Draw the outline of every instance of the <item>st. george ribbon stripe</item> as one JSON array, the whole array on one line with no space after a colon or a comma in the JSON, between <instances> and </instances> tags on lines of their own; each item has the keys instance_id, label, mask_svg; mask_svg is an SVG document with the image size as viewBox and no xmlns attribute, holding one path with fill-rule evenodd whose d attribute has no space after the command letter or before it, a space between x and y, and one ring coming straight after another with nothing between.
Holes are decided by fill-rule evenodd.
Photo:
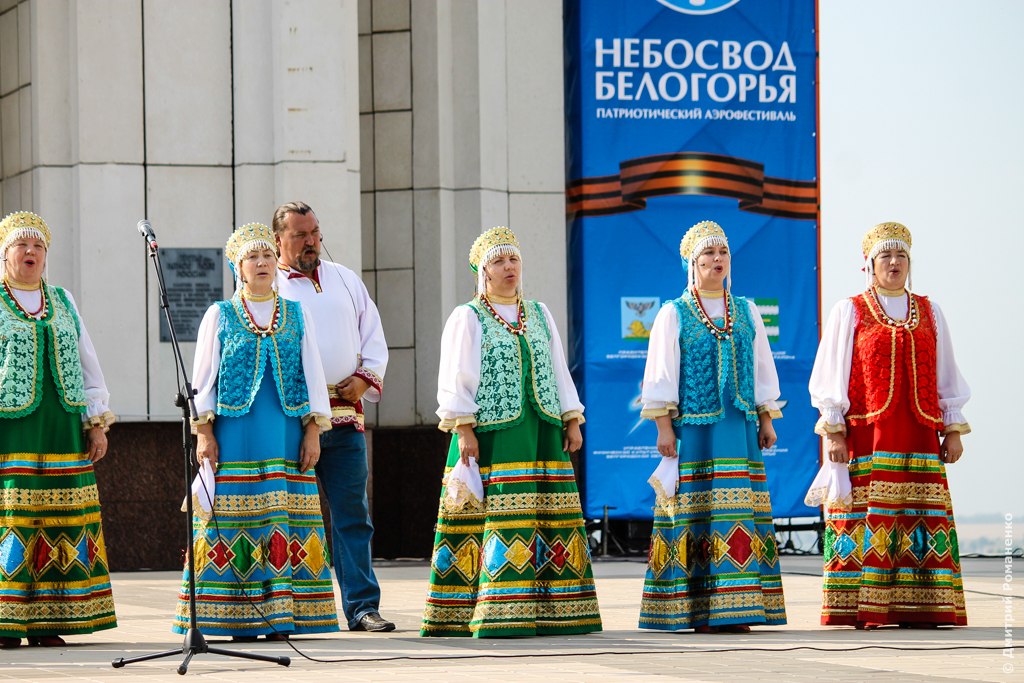
<instances>
[{"instance_id":1,"label":"st. george ribbon stripe","mask_svg":"<svg viewBox=\"0 0 1024 683\"><path fill-rule=\"evenodd\" d=\"M817 220L818 190L816 181L792 180L765 176L763 164L741 158L708 153L682 152L641 157L621 162L619 174L576 179L566 184L567 219L618 214L646 209L646 198L669 195L697 195L730 197L739 200L739 207L742 211L802 220Z\"/></svg>"}]
</instances>

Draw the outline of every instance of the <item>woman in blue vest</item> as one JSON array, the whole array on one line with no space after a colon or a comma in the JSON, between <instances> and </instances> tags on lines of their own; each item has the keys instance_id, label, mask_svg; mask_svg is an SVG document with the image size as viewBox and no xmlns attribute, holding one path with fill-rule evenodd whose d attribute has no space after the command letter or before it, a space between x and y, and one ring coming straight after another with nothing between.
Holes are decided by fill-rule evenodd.
<instances>
[{"instance_id":1,"label":"woman in blue vest","mask_svg":"<svg viewBox=\"0 0 1024 683\"><path fill-rule=\"evenodd\" d=\"M267 225L248 224L234 231L224 252L239 285L232 299L215 303L206 313L199 329L194 362L194 381L199 418L194 424L201 467L207 462L215 469L212 516L198 507L193 521L198 623L205 635L229 635L240 641L253 642L261 633L269 640L285 640L289 635L338 631L338 625L314 468L319 457L319 433L330 429L330 405L311 318L296 302L284 300L272 289L278 267L274 237ZM187 566L173 629L183 634L189 626ZM208 492L194 490L197 503Z\"/></svg>"},{"instance_id":2,"label":"woman in blue vest","mask_svg":"<svg viewBox=\"0 0 1024 683\"><path fill-rule=\"evenodd\" d=\"M26 636L30 645L64 646L61 635L84 634L116 626L93 465L104 456L108 445L105 433L115 417L108 409L109 397L95 351L71 294L43 279L51 236L45 221L31 212L10 213L0 224L0 256L3 262L0 295L0 515L0 648L18 647Z\"/></svg>"},{"instance_id":3,"label":"woman in blue vest","mask_svg":"<svg viewBox=\"0 0 1024 683\"><path fill-rule=\"evenodd\" d=\"M421 636L511 636L579 634L602 630L580 502L569 453L580 449L583 407L570 377L554 320L544 304L522 299L522 262L518 243L513 232L504 227L487 230L472 244L469 263L477 278L477 293L472 301L455 309L447 321L442 338L438 385L440 429L453 432L436 530L430 586L421 628ZM462 495L464 487L482 493Z\"/></svg>"},{"instance_id":4,"label":"woman in blue vest","mask_svg":"<svg viewBox=\"0 0 1024 683\"><path fill-rule=\"evenodd\" d=\"M679 247L689 285L681 297L663 305L652 327L642 392L643 416L656 422L662 465L651 480L657 492L653 535L641 609L640 627L663 630L693 629L698 632L749 632L749 626L786 624L786 617L772 515L761 451L776 443L771 419L780 417L778 380L764 325L754 303L731 294L731 257L724 231L716 224L707 220L689 229Z\"/></svg>"}]
</instances>

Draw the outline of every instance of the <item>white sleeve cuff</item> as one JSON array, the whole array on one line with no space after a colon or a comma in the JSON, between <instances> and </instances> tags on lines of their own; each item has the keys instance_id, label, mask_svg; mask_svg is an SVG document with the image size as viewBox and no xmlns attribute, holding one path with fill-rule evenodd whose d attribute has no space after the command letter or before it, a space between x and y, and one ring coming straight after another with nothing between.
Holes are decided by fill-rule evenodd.
<instances>
[{"instance_id":1,"label":"white sleeve cuff","mask_svg":"<svg viewBox=\"0 0 1024 683\"><path fill-rule=\"evenodd\" d=\"M771 399L757 405L757 414L767 413L771 419L782 419L783 414L776 401Z\"/></svg>"},{"instance_id":2,"label":"white sleeve cuff","mask_svg":"<svg viewBox=\"0 0 1024 683\"><path fill-rule=\"evenodd\" d=\"M960 424L967 424L967 420L960 409L952 409L944 412L943 421L945 425Z\"/></svg>"},{"instance_id":3,"label":"white sleeve cuff","mask_svg":"<svg viewBox=\"0 0 1024 683\"><path fill-rule=\"evenodd\" d=\"M839 408L835 407L822 407L820 410L821 417L824 422L831 426L840 425L845 425L845 419L843 411Z\"/></svg>"},{"instance_id":4,"label":"white sleeve cuff","mask_svg":"<svg viewBox=\"0 0 1024 683\"><path fill-rule=\"evenodd\" d=\"M641 417L647 419L654 420L658 417L667 416L674 418L678 415L678 407L676 403L670 402L653 401L645 404L641 412Z\"/></svg>"}]
</instances>

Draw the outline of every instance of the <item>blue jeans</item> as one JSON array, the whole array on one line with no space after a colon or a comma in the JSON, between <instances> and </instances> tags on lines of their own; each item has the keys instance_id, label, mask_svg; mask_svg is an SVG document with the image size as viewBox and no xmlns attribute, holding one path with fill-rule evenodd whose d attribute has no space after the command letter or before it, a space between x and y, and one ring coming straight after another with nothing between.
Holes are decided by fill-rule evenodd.
<instances>
[{"instance_id":1,"label":"blue jeans","mask_svg":"<svg viewBox=\"0 0 1024 683\"><path fill-rule=\"evenodd\" d=\"M332 532L332 557L334 569L341 589L343 611L350 629L354 628L362 616L379 610L380 589L372 568L370 543L374 528L369 517L366 489L368 473L365 436L353 426L345 425L335 427L321 436L321 455L315 470L324 489L331 512Z\"/></svg>"}]
</instances>

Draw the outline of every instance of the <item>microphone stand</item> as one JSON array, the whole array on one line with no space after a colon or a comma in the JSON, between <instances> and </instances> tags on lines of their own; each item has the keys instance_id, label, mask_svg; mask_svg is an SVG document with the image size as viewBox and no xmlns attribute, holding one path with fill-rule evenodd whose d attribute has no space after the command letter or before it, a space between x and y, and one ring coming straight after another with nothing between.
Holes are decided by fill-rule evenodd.
<instances>
[{"instance_id":1,"label":"microphone stand","mask_svg":"<svg viewBox=\"0 0 1024 683\"><path fill-rule=\"evenodd\" d=\"M175 404L182 411L182 431L185 468L185 494L189 543L188 560L190 626L186 634L181 648L132 658L117 658L112 663L113 668L121 668L128 664L177 655L185 655L184 661L177 669L177 674L186 675L189 662L197 654L211 654L276 663L288 667L291 659L286 656L271 656L231 651L209 646L197 625L194 548L193 507L191 484L193 478L192 461L194 449L189 418L198 418L193 391L185 368L170 312L163 272L156 243L147 239L149 254L156 271L161 305L168 324L175 364L183 379L183 392L180 388L175 398Z\"/></svg>"}]
</instances>

